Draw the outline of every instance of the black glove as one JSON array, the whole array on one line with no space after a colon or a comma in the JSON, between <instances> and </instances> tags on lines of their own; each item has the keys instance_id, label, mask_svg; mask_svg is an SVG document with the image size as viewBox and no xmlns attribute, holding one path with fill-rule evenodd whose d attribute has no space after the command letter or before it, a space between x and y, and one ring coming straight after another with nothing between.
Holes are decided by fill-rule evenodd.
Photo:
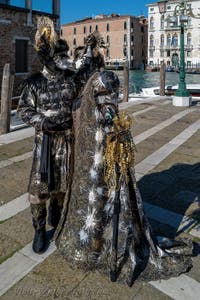
<instances>
[{"instance_id":1,"label":"black glove","mask_svg":"<svg viewBox=\"0 0 200 300\"><path fill-rule=\"evenodd\" d=\"M42 125L42 131L56 132L60 131L64 131L70 128L71 126L71 122L64 123L60 124L56 124L56 122L54 122L50 119L49 118L45 118L45 119Z\"/></svg>"}]
</instances>

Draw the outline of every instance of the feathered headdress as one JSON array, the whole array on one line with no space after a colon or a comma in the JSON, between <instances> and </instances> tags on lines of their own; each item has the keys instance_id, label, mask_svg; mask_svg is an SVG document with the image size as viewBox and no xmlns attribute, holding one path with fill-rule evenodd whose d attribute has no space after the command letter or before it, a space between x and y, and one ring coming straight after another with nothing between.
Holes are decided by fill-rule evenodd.
<instances>
[{"instance_id":1,"label":"feathered headdress","mask_svg":"<svg viewBox=\"0 0 200 300\"><path fill-rule=\"evenodd\" d=\"M105 43L102 37L98 31L94 31L94 32L87 36L85 40L85 46L88 47L86 46L91 46L92 52L94 57L96 57L100 52L101 54L101 50L106 48Z\"/></svg>"},{"instance_id":2,"label":"feathered headdress","mask_svg":"<svg viewBox=\"0 0 200 300\"><path fill-rule=\"evenodd\" d=\"M58 38L54 28L54 24L52 20L49 18L45 16L41 16L43 17L38 17L37 22L37 31L35 37L35 47L37 51L41 48L40 47L43 43L43 37L48 41L51 48L53 49L55 47Z\"/></svg>"}]
</instances>

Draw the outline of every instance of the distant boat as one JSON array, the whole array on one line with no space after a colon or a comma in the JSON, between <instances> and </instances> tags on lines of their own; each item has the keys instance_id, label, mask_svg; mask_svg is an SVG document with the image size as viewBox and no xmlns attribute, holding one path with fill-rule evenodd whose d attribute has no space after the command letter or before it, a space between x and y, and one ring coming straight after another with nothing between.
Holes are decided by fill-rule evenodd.
<instances>
[{"instance_id":1,"label":"distant boat","mask_svg":"<svg viewBox=\"0 0 200 300\"><path fill-rule=\"evenodd\" d=\"M159 67L147 66L145 69L146 72L157 72L161 69Z\"/></svg>"},{"instance_id":2,"label":"distant boat","mask_svg":"<svg viewBox=\"0 0 200 300\"><path fill-rule=\"evenodd\" d=\"M160 88L158 87L153 87L151 88L143 88L141 93L143 96L150 97L158 96L160 91ZM200 97L200 84L188 84L187 87L187 89L192 97ZM178 89L178 85L173 85L175 86L169 85L165 87L165 95L170 96L174 95L176 90Z\"/></svg>"},{"instance_id":3,"label":"distant boat","mask_svg":"<svg viewBox=\"0 0 200 300\"><path fill-rule=\"evenodd\" d=\"M196 74L200 75L200 69L187 69L189 70L185 70L185 74ZM175 72L180 73L180 69Z\"/></svg>"},{"instance_id":4,"label":"distant boat","mask_svg":"<svg viewBox=\"0 0 200 300\"><path fill-rule=\"evenodd\" d=\"M174 68L175 67L169 66L166 67L166 72L174 72L175 71Z\"/></svg>"}]
</instances>

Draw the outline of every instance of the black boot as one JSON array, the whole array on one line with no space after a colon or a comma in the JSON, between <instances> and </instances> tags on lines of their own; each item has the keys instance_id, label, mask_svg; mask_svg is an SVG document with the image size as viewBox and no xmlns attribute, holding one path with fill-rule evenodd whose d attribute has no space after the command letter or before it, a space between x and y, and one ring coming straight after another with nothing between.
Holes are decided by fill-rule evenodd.
<instances>
[{"instance_id":1,"label":"black boot","mask_svg":"<svg viewBox=\"0 0 200 300\"><path fill-rule=\"evenodd\" d=\"M45 229L46 222L46 204L31 204L31 211L33 218L33 224L35 231L35 233L33 241L32 248L34 252L40 254L46 251L46 227Z\"/></svg>"},{"instance_id":2,"label":"black boot","mask_svg":"<svg viewBox=\"0 0 200 300\"><path fill-rule=\"evenodd\" d=\"M56 229L59 223L61 216L62 209L63 205L63 201L64 197L63 193L60 193L59 198L58 200L58 195L54 196L55 195L51 195L49 208L48 209L48 224Z\"/></svg>"}]
</instances>

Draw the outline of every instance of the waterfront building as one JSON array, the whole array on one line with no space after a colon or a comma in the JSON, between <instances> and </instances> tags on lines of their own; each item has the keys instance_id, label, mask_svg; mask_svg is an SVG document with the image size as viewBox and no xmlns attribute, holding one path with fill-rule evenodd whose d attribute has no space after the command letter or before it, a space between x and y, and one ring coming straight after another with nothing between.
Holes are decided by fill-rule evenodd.
<instances>
[{"instance_id":1,"label":"waterfront building","mask_svg":"<svg viewBox=\"0 0 200 300\"><path fill-rule=\"evenodd\" d=\"M68 43L71 50L70 53L70 57L73 57L73 52L76 47L84 44L84 40L86 36L95 31L99 31L104 40L106 44L106 64L116 64L116 66L122 64L125 60L129 60L129 65L131 69L138 68L146 63L147 53L147 22L146 18L142 17L137 17L126 15L121 16L117 14L112 14L110 15L98 15L94 17L87 18L80 20L67 24L61 26L62 37L66 39Z\"/></svg>"},{"instance_id":2,"label":"waterfront building","mask_svg":"<svg viewBox=\"0 0 200 300\"><path fill-rule=\"evenodd\" d=\"M47 10L43 11L38 1L25 0L23 5L21 7L13 5L17 2L10 0L0 0L0 53L1 57L0 62L0 91L1 89L3 67L6 63L10 63L11 71L15 76L14 83L16 87L22 79L26 77L31 73L38 71L40 67L39 61L33 46L34 44L35 35L37 28L37 17L45 15L53 19L56 24L58 30L60 30L59 26L60 12L59 10L60 0L56 0L46 1L45 6Z\"/></svg>"},{"instance_id":3,"label":"waterfront building","mask_svg":"<svg viewBox=\"0 0 200 300\"><path fill-rule=\"evenodd\" d=\"M178 0L172 0L170 1L159 1L154 3L148 4L148 22L149 26L148 31L148 65L159 65L163 61L170 66L178 67L180 59L180 29L177 16L177 23L171 26L169 17L174 15L175 6L178 4ZM191 68L197 67L200 68L200 19L189 17L187 25L185 25L185 36L184 34L185 42L185 59L186 67ZM191 0L187 2L187 6L192 8L193 12L196 14L200 13L200 0ZM162 5L157 5L161 2L162 2Z\"/></svg>"}]
</instances>

